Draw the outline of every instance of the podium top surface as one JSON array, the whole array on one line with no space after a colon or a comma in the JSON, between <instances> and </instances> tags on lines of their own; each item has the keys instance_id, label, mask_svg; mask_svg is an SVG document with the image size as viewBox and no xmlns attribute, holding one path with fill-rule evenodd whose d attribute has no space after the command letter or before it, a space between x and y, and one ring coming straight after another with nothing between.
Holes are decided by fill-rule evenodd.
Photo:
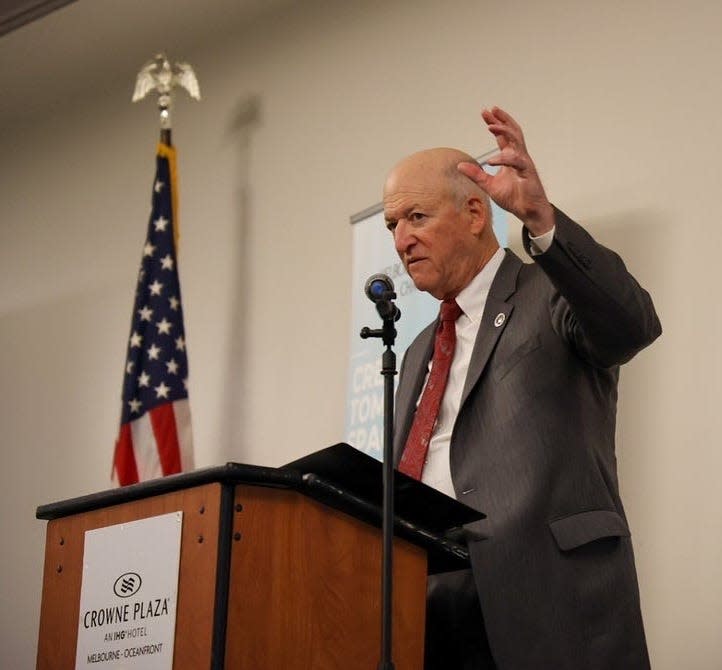
<instances>
[{"instance_id":1,"label":"podium top surface","mask_svg":"<svg viewBox=\"0 0 722 670\"><path fill-rule=\"evenodd\" d=\"M279 468L233 463L205 468L39 506L35 514L38 519L51 520L211 483L233 486L243 484L292 489L376 526L380 526L382 518L382 463L346 444L340 443L314 453ZM395 472L395 533L428 550L430 572L463 568L468 565L468 550L461 543L458 533L445 532L486 517L485 515L399 472Z\"/></svg>"},{"instance_id":2,"label":"podium top surface","mask_svg":"<svg viewBox=\"0 0 722 670\"><path fill-rule=\"evenodd\" d=\"M210 483L233 484L243 483L296 489L302 487L302 478L296 471L230 462L223 465L210 467L151 480L39 506L36 512L37 519L50 520L102 508Z\"/></svg>"}]
</instances>

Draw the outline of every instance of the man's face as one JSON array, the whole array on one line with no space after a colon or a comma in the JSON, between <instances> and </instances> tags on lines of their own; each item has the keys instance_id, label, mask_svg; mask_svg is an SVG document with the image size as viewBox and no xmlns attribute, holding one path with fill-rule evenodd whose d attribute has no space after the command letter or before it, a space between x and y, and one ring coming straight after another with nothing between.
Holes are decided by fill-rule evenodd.
<instances>
[{"instance_id":1,"label":"man's face","mask_svg":"<svg viewBox=\"0 0 722 670\"><path fill-rule=\"evenodd\" d=\"M403 263L418 289L429 293L438 299L453 298L467 285L479 270L479 238L472 233L472 218L463 203L459 203L438 169L412 164L408 165L402 164L390 174L384 190L384 210L387 227L393 235L396 250Z\"/></svg>"}]
</instances>

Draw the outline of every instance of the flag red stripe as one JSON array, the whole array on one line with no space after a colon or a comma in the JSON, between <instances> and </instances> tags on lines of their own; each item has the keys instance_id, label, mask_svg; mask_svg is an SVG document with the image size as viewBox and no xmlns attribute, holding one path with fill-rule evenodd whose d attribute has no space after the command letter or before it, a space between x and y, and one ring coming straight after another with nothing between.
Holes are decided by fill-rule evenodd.
<instances>
[{"instance_id":1,"label":"flag red stripe","mask_svg":"<svg viewBox=\"0 0 722 670\"><path fill-rule=\"evenodd\" d=\"M115 466L118 483L122 486L138 482L139 478L136 461L133 449L130 424L121 425L118 439L116 443L115 458Z\"/></svg>"},{"instance_id":2,"label":"flag red stripe","mask_svg":"<svg viewBox=\"0 0 722 670\"><path fill-rule=\"evenodd\" d=\"M181 472L180 450L179 445L173 403L166 403L149 411L151 424L155 438L163 475L167 475Z\"/></svg>"}]
</instances>

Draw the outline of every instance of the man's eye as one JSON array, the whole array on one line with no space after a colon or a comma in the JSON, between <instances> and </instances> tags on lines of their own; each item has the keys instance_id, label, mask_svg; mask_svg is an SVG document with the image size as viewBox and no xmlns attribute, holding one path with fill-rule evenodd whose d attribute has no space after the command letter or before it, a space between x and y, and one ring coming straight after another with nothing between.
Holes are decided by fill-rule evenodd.
<instances>
[{"instance_id":1,"label":"man's eye","mask_svg":"<svg viewBox=\"0 0 722 670\"><path fill-rule=\"evenodd\" d=\"M387 222L386 225L387 230L392 233L395 231L397 224L396 222Z\"/></svg>"},{"instance_id":2,"label":"man's eye","mask_svg":"<svg viewBox=\"0 0 722 670\"><path fill-rule=\"evenodd\" d=\"M424 214L420 212L414 212L410 214L409 219L409 220L414 221L420 221L425 218L425 214Z\"/></svg>"}]
</instances>

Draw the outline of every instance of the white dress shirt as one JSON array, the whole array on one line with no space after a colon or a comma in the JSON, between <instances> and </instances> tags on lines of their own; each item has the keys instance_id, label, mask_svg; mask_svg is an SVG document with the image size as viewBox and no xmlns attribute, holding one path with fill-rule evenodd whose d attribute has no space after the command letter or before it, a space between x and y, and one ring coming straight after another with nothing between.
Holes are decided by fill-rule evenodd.
<instances>
[{"instance_id":1,"label":"white dress shirt","mask_svg":"<svg viewBox=\"0 0 722 670\"><path fill-rule=\"evenodd\" d=\"M456 302L464 312L455 322L456 344L448 379L430 442L422 475L422 481L451 497L456 497L450 473L450 443L452 431L458 414L464 385L490 287L505 255L505 250L500 247L482 269L466 287L456 296ZM547 233L536 238L530 238L532 244L531 253L536 256L547 250L552 243L554 228ZM433 362L429 361L426 381Z\"/></svg>"}]
</instances>

